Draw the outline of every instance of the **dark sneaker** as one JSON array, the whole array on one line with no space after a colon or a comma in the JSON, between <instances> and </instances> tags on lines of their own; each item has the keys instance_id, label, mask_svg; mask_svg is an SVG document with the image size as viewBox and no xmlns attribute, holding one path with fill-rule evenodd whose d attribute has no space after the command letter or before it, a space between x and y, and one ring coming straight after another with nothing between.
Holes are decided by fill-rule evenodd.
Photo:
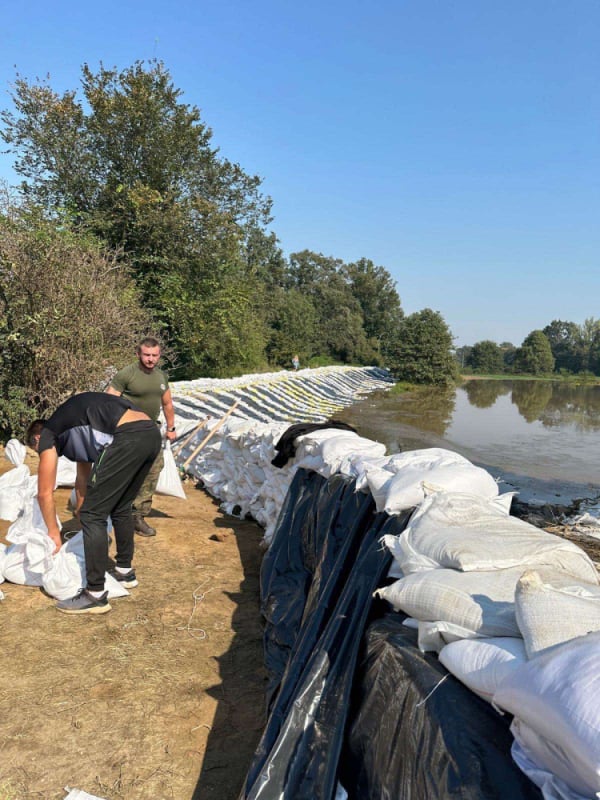
<instances>
[{"instance_id":1,"label":"dark sneaker","mask_svg":"<svg viewBox=\"0 0 600 800\"><path fill-rule=\"evenodd\" d=\"M141 517L135 517L134 520L134 528L136 533L142 536L147 537L156 536L156 529L146 523L146 521Z\"/></svg>"},{"instance_id":2,"label":"dark sneaker","mask_svg":"<svg viewBox=\"0 0 600 800\"><path fill-rule=\"evenodd\" d=\"M123 586L126 588L133 588L138 586L138 582L136 578L135 571L131 568L127 573L123 573L114 568L109 570L108 569L109 574L119 582Z\"/></svg>"},{"instance_id":3,"label":"dark sneaker","mask_svg":"<svg viewBox=\"0 0 600 800\"><path fill-rule=\"evenodd\" d=\"M73 597L65 600L59 601L56 605L57 610L69 614L104 614L111 610L111 606L108 602L108 593L104 592L102 596L97 598L90 594L87 589L83 588Z\"/></svg>"}]
</instances>

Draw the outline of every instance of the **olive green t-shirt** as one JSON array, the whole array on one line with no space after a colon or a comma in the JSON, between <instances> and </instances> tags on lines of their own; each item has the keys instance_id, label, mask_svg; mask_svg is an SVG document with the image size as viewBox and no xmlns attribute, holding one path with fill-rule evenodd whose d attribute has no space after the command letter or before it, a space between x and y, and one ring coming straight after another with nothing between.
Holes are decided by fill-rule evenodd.
<instances>
[{"instance_id":1,"label":"olive green t-shirt","mask_svg":"<svg viewBox=\"0 0 600 800\"><path fill-rule=\"evenodd\" d=\"M122 396L129 400L139 409L148 415L152 420L157 421L160 413L162 396L169 387L167 376L163 371L156 367L149 373L144 372L137 361L121 369L111 380L110 386L122 394Z\"/></svg>"}]
</instances>

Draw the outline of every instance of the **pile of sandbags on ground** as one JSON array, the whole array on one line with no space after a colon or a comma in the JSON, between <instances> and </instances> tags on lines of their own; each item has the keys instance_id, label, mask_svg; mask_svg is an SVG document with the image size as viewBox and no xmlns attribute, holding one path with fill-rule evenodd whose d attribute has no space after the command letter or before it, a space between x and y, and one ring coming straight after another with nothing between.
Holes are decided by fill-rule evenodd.
<instances>
[{"instance_id":1,"label":"pile of sandbags on ground","mask_svg":"<svg viewBox=\"0 0 600 800\"><path fill-rule=\"evenodd\" d=\"M53 554L54 545L48 534L37 500L37 478L24 463L26 447L13 438L5 446L5 455L15 467L0 477L0 517L12 523L9 527L6 538L10 545L0 545L0 582L7 581L22 585L41 587L50 595L60 600L73 596L85 583L85 563L82 533L78 534L63 545L57 554ZM59 460L56 486L73 486L77 466L62 456ZM107 572L106 585L110 597L122 596L129 593Z\"/></svg>"},{"instance_id":2,"label":"pile of sandbags on ground","mask_svg":"<svg viewBox=\"0 0 600 800\"><path fill-rule=\"evenodd\" d=\"M340 472L350 475L352 461L364 456L379 457L385 452L385 446L363 438L351 431L327 427L296 437L296 452L284 466L276 467L271 463L276 453L275 446L289 426L283 423L269 424L231 417L221 424L219 420L209 420L178 453L177 460L186 470L199 479L209 492L222 501L221 508L227 513L242 517L249 515L265 528L264 544L270 543L280 510L295 472L302 467L318 472L325 477Z\"/></svg>"},{"instance_id":3,"label":"pile of sandbags on ground","mask_svg":"<svg viewBox=\"0 0 600 800\"><path fill-rule=\"evenodd\" d=\"M408 623L418 628L419 647L425 651L436 651L445 667L475 693L513 715L513 757L548 798L596 797L600 790L600 588L597 570L585 552L574 543L548 533L509 515L511 494L488 499L463 493L438 491L428 495L413 514L403 535L383 537L395 560L389 577L398 579L375 593L410 618Z\"/></svg>"}]
</instances>

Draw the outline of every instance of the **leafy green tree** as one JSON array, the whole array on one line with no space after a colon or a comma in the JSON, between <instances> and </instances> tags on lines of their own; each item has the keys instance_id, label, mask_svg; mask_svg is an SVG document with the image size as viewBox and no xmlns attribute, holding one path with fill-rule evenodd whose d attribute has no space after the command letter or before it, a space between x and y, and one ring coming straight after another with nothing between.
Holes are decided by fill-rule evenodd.
<instances>
[{"instance_id":1,"label":"leafy green tree","mask_svg":"<svg viewBox=\"0 0 600 800\"><path fill-rule=\"evenodd\" d=\"M403 318L389 351L387 364L395 378L418 384L450 385L457 379L458 373L457 366L453 356L453 340L451 332L440 313L427 308Z\"/></svg>"},{"instance_id":2,"label":"leafy green tree","mask_svg":"<svg viewBox=\"0 0 600 800\"><path fill-rule=\"evenodd\" d=\"M554 320L542 330L544 335L548 338L553 356L555 360L555 371L580 372L583 367L583 342L580 328L575 323L561 320Z\"/></svg>"},{"instance_id":3,"label":"leafy green tree","mask_svg":"<svg viewBox=\"0 0 600 800\"><path fill-rule=\"evenodd\" d=\"M267 345L267 353L270 363L289 368L293 355L298 353L301 364L306 365L313 354L318 348L318 342L314 339L316 327L317 313L313 304L312 299L297 289L284 290L280 288L271 292L271 311L269 341Z\"/></svg>"},{"instance_id":4,"label":"leafy green tree","mask_svg":"<svg viewBox=\"0 0 600 800\"><path fill-rule=\"evenodd\" d=\"M18 75L13 92L15 111L2 112L2 137L16 156L15 169L22 177L22 192L48 207L59 219L69 219L103 239L109 247L119 251L135 277L144 302L167 329L180 356L179 377L192 376L197 368L218 369L223 353L230 354L223 366L229 372L234 358L244 358L241 367L264 360L264 294L260 278L268 238L263 229L269 220L270 199L260 195L260 178L247 175L240 166L220 157L212 142L212 133L201 119L199 109L183 103L164 65L154 60L147 65L140 61L122 71L102 67L95 73L85 64L82 70L83 100L72 90L59 95L45 82L30 83ZM197 355L198 346L205 350L204 360Z\"/></svg>"},{"instance_id":5,"label":"leafy green tree","mask_svg":"<svg viewBox=\"0 0 600 800\"><path fill-rule=\"evenodd\" d=\"M363 317L363 326L367 337L380 343L383 351L390 336L403 318L403 313L399 296L395 287L395 283L386 269L381 266L375 266L371 260L362 257L356 262L345 265L342 271L348 281L352 295L359 303Z\"/></svg>"},{"instance_id":6,"label":"leafy green tree","mask_svg":"<svg viewBox=\"0 0 600 800\"><path fill-rule=\"evenodd\" d=\"M494 342L490 340L484 340L477 343L473 346L469 357L468 364L472 369L478 372L490 374L496 374L502 372L504 367L504 362L502 352L499 346Z\"/></svg>"},{"instance_id":7,"label":"leafy green tree","mask_svg":"<svg viewBox=\"0 0 600 800\"><path fill-rule=\"evenodd\" d=\"M516 372L534 375L540 375L552 373L554 366L554 359L551 349L549 340L541 330L534 330L526 337L521 346L517 350L515 355L514 368Z\"/></svg>"},{"instance_id":8,"label":"leafy green tree","mask_svg":"<svg viewBox=\"0 0 600 800\"><path fill-rule=\"evenodd\" d=\"M78 233L47 218L40 208L30 205L0 209L0 398L0 434L21 435L27 420L51 410L74 392L103 389L111 369L129 359L135 343L143 332L154 332L152 321L139 305L138 294L127 271L90 236Z\"/></svg>"},{"instance_id":9,"label":"leafy green tree","mask_svg":"<svg viewBox=\"0 0 600 800\"><path fill-rule=\"evenodd\" d=\"M312 356L325 356L330 360L345 363L370 364L379 362L378 342L373 338L368 338L364 325L364 317L360 303L354 295L347 279L345 265L341 260L304 250L290 255L290 264L289 275L291 286L311 299L316 315L312 339L316 349Z\"/></svg>"}]
</instances>

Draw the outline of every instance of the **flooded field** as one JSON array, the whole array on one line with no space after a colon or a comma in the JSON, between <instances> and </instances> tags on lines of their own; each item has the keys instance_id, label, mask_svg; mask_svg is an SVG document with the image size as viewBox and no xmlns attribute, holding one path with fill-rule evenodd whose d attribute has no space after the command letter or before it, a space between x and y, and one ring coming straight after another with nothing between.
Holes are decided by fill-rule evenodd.
<instances>
[{"instance_id":1,"label":"flooded field","mask_svg":"<svg viewBox=\"0 0 600 800\"><path fill-rule=\"evenodd\" d=\"M524 486L534 482L556 497L564 493L567 497L584 496L590 499L600 496L600 386L575 386L561 382L543 381L470 380L455 389L448 391L431 387L411 393L394 395L384 392L374 394L337 416L354 425L362 436L385 443L389 453L425 447L442 447L459 452L475 463L485 465L495 476Z\"/></svg>"}]
</instances>

